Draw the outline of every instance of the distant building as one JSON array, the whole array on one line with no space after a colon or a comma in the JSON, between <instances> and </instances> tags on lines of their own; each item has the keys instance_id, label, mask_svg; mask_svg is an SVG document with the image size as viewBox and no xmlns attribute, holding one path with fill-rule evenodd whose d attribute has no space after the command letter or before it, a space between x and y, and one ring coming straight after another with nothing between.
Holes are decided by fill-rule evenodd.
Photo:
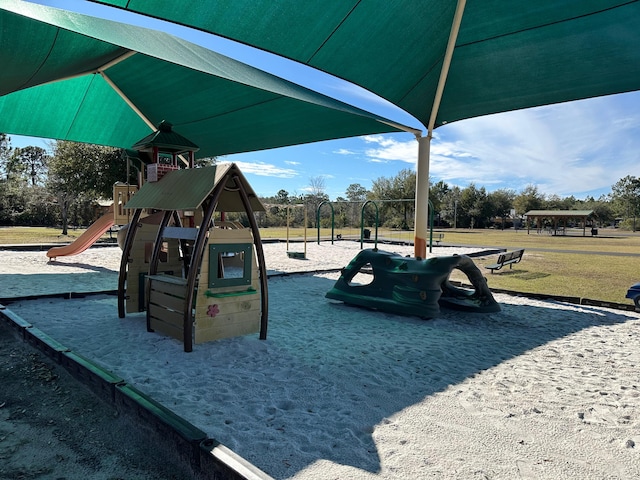
<instances>
[{"instance_id":1,"label":"distant building","mask_svg":"<svg viewBox=\"0 0 640 480\"><path fill-rule=\"evenodd\" d=\"M593 210L532 210L525 213L527 229L528 234L533 223L538 233L547 232L553 235L565 235L567 227L582 228L584 237L586 233L587 226L589 226L591 235L597 234L595 219L595 214Z\"/></svg>"}]
</instances>

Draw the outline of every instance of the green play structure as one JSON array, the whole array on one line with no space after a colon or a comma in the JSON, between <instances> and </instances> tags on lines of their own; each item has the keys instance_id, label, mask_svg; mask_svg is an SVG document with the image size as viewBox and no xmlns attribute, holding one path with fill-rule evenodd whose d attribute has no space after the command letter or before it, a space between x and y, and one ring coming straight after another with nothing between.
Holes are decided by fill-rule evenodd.
<instances>
[{"instance_id":1,"label":"green play structure","mask_svg":"<svg viewBox=\"0 0 640 480\"><path fill-rule=\"evenodd\" d=\"M327 298L341 301L347 304L403 315L413 315L425 318L432 318L439 314L441 306L473 312L491 313L500 311L500 306L494 299L481 272L469 257L461 255L434 257L425 260L412 257L404 257L396 254L375 249L364 249L342 270L341 276L330 291L326 293ZM449 282L449 276L455 268L466 274L475 290L456 287ZM373 273L372 281L367 284L359 284L353 280L360 272Z\"/></svg>"}]
</instances>

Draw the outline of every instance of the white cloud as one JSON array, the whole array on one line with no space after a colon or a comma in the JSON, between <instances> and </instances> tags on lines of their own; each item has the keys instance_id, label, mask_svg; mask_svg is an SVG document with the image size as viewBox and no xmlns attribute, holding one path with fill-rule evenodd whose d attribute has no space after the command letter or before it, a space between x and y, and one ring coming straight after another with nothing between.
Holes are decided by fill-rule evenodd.
<instances>
[{"instance_id":1,"label":"white cloud","mask_svg":"<svg viewBox=\"0 0 640 480\"><path fill-rule=\"evenodd\" d=\"M283 168L270 164L262 162L255 162L235 161L235 162L243 173L269 177L284 178L292 178L300 175L296 170Z\"/></svg>"},{"instance_id":2,"label":"white cloud","mask_svg":"<svg viewBox=\"0 0 640 480\"><path fill-rule=\"evenodd\" d=\"M637 132L640 121L640 115L636 113L640 98L639 94L628 94L616 98L606 97L484 117L451 124L440 129L442 138L453 138L453 142L444 141L443 147L450 148L452 143L459 150L468 154L462 165L454 162L453 172L447 158L440 158L441 164L434 160L432 171L444 177L463 178L485 185L499 178L501 183L509 182L518 189L533 183L545 193L555 193L562 196L597 190L607 190L619 179L635 171L640 142ZM467 166L466 174L458 168ZM461 155L455 155L457 161Z\"/></svg>"},{"instance_id":3,"label":"white cloud","mask_svg":"<svg viewBox=\"0 0 640 480\"><path fill-rule=\"evenodd\" d=\"M583 193L610 190L611 185L627 175L636 175L640 144L640 108L640 93L635 93L594 99L482 117L449 124L436 130L431 142L430 163L430 177L436 181L442 180L451 184L465 186L472 182L487 189L510 188L519 191L529 184L537 185L542 193L579 196ZM376 145L364 151L370 162L383 163L398 161L415 164L419 152L416 140L400 140L394 135L372 135L362 138L367 145Z\"/></svg>"},{"instance_id":4,"label":"white cloud","mask_svg":"<svg viewBox=\"0 0 640 480\"><path fill-rule=\"evenodd\" d=\"M339 149L332 152L333 154L342 155L357 155L358 153L352 150L342 148Z\"/></svg>"},{"instance_id":5,"label":"white cloud","mask_svg":"<svg viewBox=\"0 0 640 480\"><path fill-rule=\"evenodd\" d=\"M285 159L284 163L289 165L296 166L301 164L300 162L294 161L286 161Z\"/></svg>"},{"instance_id":6,"label":"white cloud","mask_svg":"<svg viewBox=\"0 0 640 480\"><path fill-rule=\"evenodd\" d=\"M377 144L383 147L393 146L396 142L392 137L383 135L369 135L362 137L365 142Z\"/></svg>"},{"instance_id":7,"label":"white cloud","mask_svg":"<svg viewBox=\"0 0 640 480\"><path fill-rule=\"evenodd\" d=\"M401 161L415 165L418 153L418 144L416 140L404 141L399 141L390 136L375 135L363 137L364 141L370 144L372 143L378 146L375 148L370 148L365 151L365 154L371 162L378 162Z\"/></svg>"}]
</instances>

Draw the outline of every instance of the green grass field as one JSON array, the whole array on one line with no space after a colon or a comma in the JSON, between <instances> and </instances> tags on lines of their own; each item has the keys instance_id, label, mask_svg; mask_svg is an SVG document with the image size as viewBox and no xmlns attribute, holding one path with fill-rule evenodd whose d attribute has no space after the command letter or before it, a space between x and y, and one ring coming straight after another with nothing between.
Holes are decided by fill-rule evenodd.
<instances>
[{"instance_id":1,"label":"green grass field","mask_svg":"<svg viewBox=\"0 0 640 480\"><path fill-rule=\"evenodd\" d=\"M455 230L436 230L437 233L444 233L443 245L448 246L480 246L488 248L526 248L522 262L492 273L483 266L495 262L497 255L474 258L474 262L485 272L490 287L528 293L580 297L618 303L632 304L625 296L629 286L640 281L640 234L612 229L600 229L597 236L591 237L589 229L586 237L582 237L582 230L570 230L563 236L555 236L522 230L516 231L512 229L503 231L490 229L476 230L459 229ZM0 227L0 244L47 243L69 243L80 235L84 230L69 230L69 235L61 237L59 229L32 227ZM413 233L379 229L377 238L397 241L413 241ZM287 228L260 229L262 238L287 238ZM335 229L333 234L359 238L359 229ZM290 239L301 239L305 233L303 228L292 229L288 230ZM317 239L317 229L306 229L307 240L314 243ZM455 271L452 280L466 281L466 276ZM321 229L322 239L330 239L331 229ZM439 247L434 245L433 253L437 254ZM106 234L103 239L108 240L110 235ZM370 237L375 238L375 230Z\"/></svg>"},{"instance_id":2,"label":"green grass field","mask_svg":"<svg viewBox=\"0 0 640 480\"><path fill-rule=\"evenodd\" d=\"M68 235L61 235L61 229L57 228L33 227L0 227L0 245L29 244L67 243L71 242L81 235L87 229L68 229ZM110 235L106 234L103 238L108 239Z\"/></svg>"}]
</instances>

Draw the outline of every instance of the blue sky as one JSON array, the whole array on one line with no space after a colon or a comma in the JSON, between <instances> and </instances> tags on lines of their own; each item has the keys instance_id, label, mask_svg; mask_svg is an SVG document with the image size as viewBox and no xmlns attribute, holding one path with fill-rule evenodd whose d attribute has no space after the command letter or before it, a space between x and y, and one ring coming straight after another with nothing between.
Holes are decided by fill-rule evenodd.
<instances>
[{"instance_id":1,"label":"blue sky","mask_svg":"<svg viewBox=\"0 0 640 480\"><path fill-rule=\"evenodd\" d=\"M433 182L441 181L463 188L473 183L490 191L507 187L518 192L528 185L535 185L541 193L582 198L609 193L613 184L627 175L640 176L637 165L640 155L640 91L623 94L493 115L451 123L436 129L432 143L430 174ZM402 169L416 167L417 143L413 134L401 133L353 138L226 156L220 160L237 162L258 195L269 196L283 189L292 194L306 193L312 177L323 177L327 194L333 199L342 195L350 184L357 183L369 189L376 178L394 176ZM203 33L76 0L66 0L63 7L86 13L161 29L325 94L412 127L426 130L416 119L385 101L361 89L303 66ZM37 145L46 148L46 141L11 135L13 146ZM41 0L37 2L55 6L61 2L54 0Z\"/></svg>"}]
</instances>

